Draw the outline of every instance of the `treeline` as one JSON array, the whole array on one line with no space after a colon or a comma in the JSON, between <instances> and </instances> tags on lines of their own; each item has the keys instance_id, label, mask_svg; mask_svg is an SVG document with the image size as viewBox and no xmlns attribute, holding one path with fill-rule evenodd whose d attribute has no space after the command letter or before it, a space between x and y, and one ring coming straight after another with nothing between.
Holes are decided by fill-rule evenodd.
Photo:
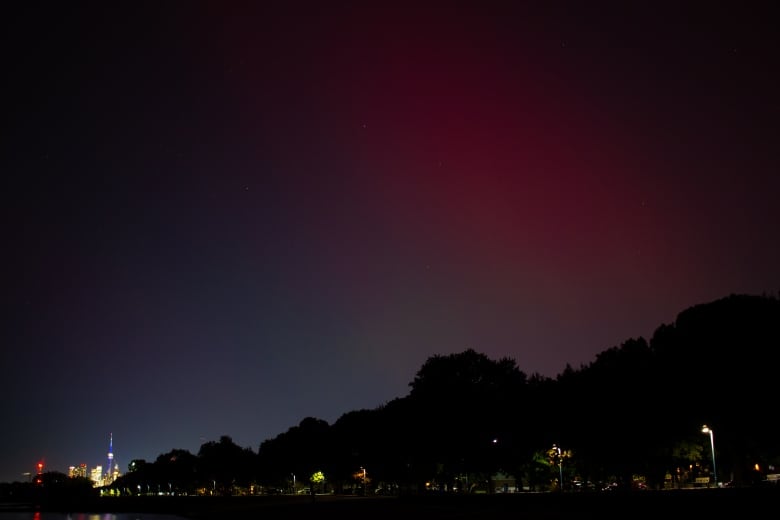
<instances>
[{"instance_id":1,"label":"treeline","mask_svg":"<svg viewBox=\"0 0 780 520\"><path fill-rule=\"evenodd\" d=\"M773 296L734 295L682 311L673 323L659 326L650 339L632 338L599 354L592 363L575 368L568 366L555 378L525 374L511 358L493 360L473 350L428 358L410 383L410 393L377 408L347 412L332 424L311 416L254 449L236 446L229 436L203 444L197 454L178 449L161 455L153 462L135 461L135 468L112 485L116 492L229 494L271 492L332 491L338 493L408 493L432 489L461 492L496 491L496 474L517 489L547 490L563 484L564 491L591 482L596 490L611 482L628 488L638 482L650 488L680 486L699 477L713 477L739 485L755 485L780 468L780 435L775 405L780 341L780 300ZM709 435L701 432L705 423L713 430L716 464L714 469Z\"/></svg>"}]
</instances>

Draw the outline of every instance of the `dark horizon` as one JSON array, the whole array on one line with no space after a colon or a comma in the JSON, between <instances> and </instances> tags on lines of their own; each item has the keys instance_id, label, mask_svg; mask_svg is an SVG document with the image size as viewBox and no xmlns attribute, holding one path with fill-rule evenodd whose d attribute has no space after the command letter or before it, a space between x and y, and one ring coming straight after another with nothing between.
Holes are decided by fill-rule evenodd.
<instances>
[{"instance_id":1,"label":"dark horizon","mask_svg":"<svg viewBox=\"0 0 780 520\"><path fill-rule=\"evenodd\" d=\"M138 460L116 480L100 487L135 490L137 483L162 478L178 494L186 492L212 468L228 465L205 480L220 478L220 494L231 494L223 480L237 486L278 489L293 471L306 486L306 475L317 469L327 469L332 493L345 494L339 483L369 462L372 468L372 490L398 483L396 444L402 445L402 456L421 468L434 461L452 459L452 448L471 461L471 472L491 474L501 473L531 491L548 490L549 483L526 467L540 450L555 455L555 445L564 446L568 481L598 479L594 492L616 479L619 484L629 474L640 479L644 489L695 487L694 477L708 476L708 486L721 487L726 483L739 487L760 485L780 462L780 447L770 432L773 420L753 397L771 392L776 354L767 351L780 337L780 295L732 295L682 310L672 323L659 324L651 338L626 338L620 345L600 352L590 364L569 368L554 379L526 373L510 358L493 359L470 348L460 353L432 356L416 372L408 395L398 396L379 408L346 411L332 424L315 417L304 417L284 431L259 443L259 449L237 446L229 434L205 442L196 453L178 447L147 461ZM690 463L699 468L665 481L660 475ZM714 430L718 430L720 473L715 472ZM623 446L616 440L639 428L644 432ZM608 452L637 451L637 455L610 458ZM624 392L638 392L641 406L636 406ZM709 462L703 434L709 433L712 466ZM611 469L594 474L580 473L598 466ZM425 440L402 432L426 431ZM39 467L39 474L52 475L60 471ZM633 461L626 474L619 472L624 461ZM690 401L684 397L697 394L707 399ZM729 388L729 399L723 400L721 387ZM705 389L699 381L702 377L713 382ZM416 477L432 481L433 473ZM754 364L757 357L764 358L761 367ZM450 485L439 475L439 485ZM555 439L551 452L547 444ZM622 410L616 417L614 406Z\"/></svg>"},{"instance_id":2,"label":"dark horizon","mask_svg":"<svg viewBox=\"0 0 780 520\"><path fill-rule=\"evenodd\" d=\"M552 380L559 379L569 371L577 371L584 370L597 363L599 358L607 354L618 346L617 345L596 354L593 359L578 366L566 363L564 370L552 377L536 373L527 373L517 364L517 368L526 376ZM760 295L739 295L731 294L719 299L691 306L680 311L679 315L689 313L693 310L710 306L732 299L764 299L777 300L780 296L780 291L777 296L765 293ZM307 419L307 417L301 417L295 422L290 424L284 429L265 439L261 439L253 445L247 445L242 447L255 451L266 441L270 441L298 426L301 420ZM33 466L41 462L44 472L56 472L67 474L69 468L52 468L41 458L33 464ZM484 357L486 354L468 349L460 353L443 353L433 354L426 362L434 358L462 355L468 351ZM346 415L366 409L373 410L381 408L384 404L377 407L352 410L343 410L335 421L325 421L333 424ZM642 336L625 338L619 345L622 346L633 341L649 341L653 335L646 338ZM217 442L224 437L233 439L229 432L224 432L218 438L210 439L202 439L204 444ZM112 455L109 460L113 460L113 432L109 432L108 451ZM154 462L157 456L164 454L168 450L164 450L157 453L150 459L137 458L137 460L145 460L149 463ZM653 331L656 332L675 323L673 319L671 323L660 323ZM128 465L133 459L126 461L124 466L119 468L120 474L126 474L128 470ZM421 367L409 377L409 386L413 385L415 377ZM408 396L408 394L395 396L386 402L391 402ZM35 475L35 471L31 471L26 480L31 482ZM87 476L89 479L89 472L94 466L103 465L98 463L93 466L87 465ZM173 447L174 450L185 449L180 447ZM17 483L25 480L16 479ZM319 417L308 417L321 420ZM508 358L516 363L516 359ZM198 450L191 452L196 455ZM76 467L80 464L70 464ZM501 360L495 358L496 363ZM107 462L104 457L103 463Z\"/></svg>"}]
</instances>

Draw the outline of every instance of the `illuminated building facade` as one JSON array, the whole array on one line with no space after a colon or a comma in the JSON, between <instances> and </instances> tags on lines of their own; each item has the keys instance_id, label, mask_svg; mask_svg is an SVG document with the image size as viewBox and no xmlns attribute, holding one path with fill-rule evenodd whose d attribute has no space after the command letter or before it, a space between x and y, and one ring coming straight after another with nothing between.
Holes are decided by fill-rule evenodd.
<instances>
[{"instance_id":1,"label":"illuminated building facade","mask_svg":"<svg viewBox=\"0 0 780 520\"><path fill-rule=\"evenodd\" d=\"M70 466L69 469L68 476L72 478L78 477L83 478L87 478L87 466L84 462L78 466Z\"/></svg>"},{"instance_id":2,"label":"illuminated building facade","mask_svg":"<svg viewBox=\"0 0 780 520\"><path fill-rule=\"evenodd\" d=\"M95 487L102 485L103 481L103 469L101 465L94 467L90 472L90 479Z\"/></svg>"}]
</instances>

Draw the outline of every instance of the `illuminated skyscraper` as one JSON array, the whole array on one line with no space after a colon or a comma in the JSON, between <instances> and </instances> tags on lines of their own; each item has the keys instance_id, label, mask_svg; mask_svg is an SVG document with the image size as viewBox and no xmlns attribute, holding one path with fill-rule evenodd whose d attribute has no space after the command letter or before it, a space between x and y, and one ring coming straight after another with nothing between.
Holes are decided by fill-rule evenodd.
<instances>
[{"instance_id":1,"label":"illuminated skyscraper","mask_svg":"<svg viewBox=\"0 0 780 520\"><path fill-rule=\"evenodd\" d=\"M76 477L87 478L87 465L84 463L82 463L78 466L70 466L68 476L74 478L72 477Z\"/></svg>"},{"instance_id":2,"label":"illuminated skyscraper","mask_svg":"<svg viewBox=\"0 0 780 520\"><path fill-rule=\"evenodd\" d=\"M95 487L100 486L102 481L102 466L98 465L91 470L90 475L90 479L92 480Z\"/></svg>"},{"instance_id":3,"label":"illuminated skyscraper","mask_svg":"<svg viewBox=\"0 0 780 520\"><path fill-rule=\"evenodd\" d=\"M114 470L113 438L113 434L111 432L110 434L109 449L107 454L108 460L107 466L103 478L104 485L108 485L114 481L117 475L117 471Z\"/></svg>"}]
</instances>

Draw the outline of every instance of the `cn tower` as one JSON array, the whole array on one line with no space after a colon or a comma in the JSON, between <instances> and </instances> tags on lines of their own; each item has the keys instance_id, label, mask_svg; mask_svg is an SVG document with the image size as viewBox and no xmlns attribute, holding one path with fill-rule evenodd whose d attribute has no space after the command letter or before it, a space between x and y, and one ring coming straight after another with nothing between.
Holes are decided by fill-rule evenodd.
<instances>
[{"instance_id":1,"label":"cn tower","mask_svg":"<svg viewBox=\"0 0 780 520\"><path fill-rule=\"evenodd\" d=\"M113 457L114 459L113 450L113 435L114 434L110 433L110 437L109 448L107 456L108 456L108 462L105 474L105 480L109 483L113 474Z\"/></svg>"}]
</instances>

